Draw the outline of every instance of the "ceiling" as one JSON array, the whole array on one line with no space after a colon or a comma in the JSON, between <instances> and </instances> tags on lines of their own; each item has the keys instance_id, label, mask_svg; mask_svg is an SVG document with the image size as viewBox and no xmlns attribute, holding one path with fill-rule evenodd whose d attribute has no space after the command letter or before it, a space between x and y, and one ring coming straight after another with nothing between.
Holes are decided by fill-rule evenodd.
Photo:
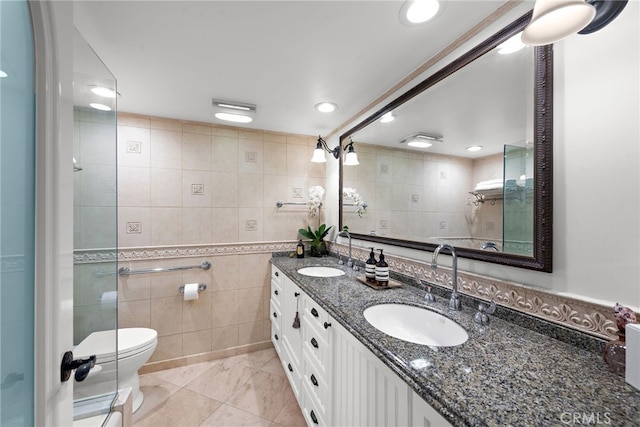
<instances>
[{"instance_id":1,"label":"ceiling","mask_svg":"<svg viewBox=\"0 0 640 427\"><path fill-rule=\"evenodd\" d=\"M426 24L410 27L401 23L398 17L403 1L235 1L74 1L74 22L79 31L117 79L118 111L188 120L225 124L212 117L211 99L216 98L257 104L256 119L246 127L276 131L325 136L361 112L365 107L467 31L506 3L498 0L444 0L437 16ZM322 101L335 102L340 108L328 114L315 111L314 105Z\"/></svg>"}]
</instances>

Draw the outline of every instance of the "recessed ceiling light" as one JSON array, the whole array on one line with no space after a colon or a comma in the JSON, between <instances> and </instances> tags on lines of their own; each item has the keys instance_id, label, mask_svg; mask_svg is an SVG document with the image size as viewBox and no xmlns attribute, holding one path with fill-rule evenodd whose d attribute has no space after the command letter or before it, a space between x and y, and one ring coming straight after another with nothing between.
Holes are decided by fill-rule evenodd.
<instances>
[{"instance_id":1,"label":"recessed ceiling light","mask_svg":"<svg viewBox=\"0 0 640 427\"><path fill-rule=\"evenodd\" d=\"M0 78L4 78L8 76L8 74L2 70L0 70Z\"/></svg>"},{"instance_id":2,"label":"recessed ceiling light","mask_svg":"<svg viewBox=\"0 0 640 427\"><path fill-rule=\"evenodd\" d=\"M466 148L468 151L473 152L481 150L484 147L479 145L473 145L475 146L470 146Z\"/></svg>"},{"instance_id":3,"label":"recessed ceiling light","mask_svg":"<svg viewBox=\"0 0 640 427\"><path fill-rule=\"evenodd\" d=\"M526 46L521 39L521 33L519 33L507 40L498 46L497 49L498 53L503 54L508 54L513 53L520 50Z\"/></svg>"},{"instance_id":4,"label":"recessed ceiling light","mask_svg":"<svg viewBox=\"0 0 640 427\"><path fill-rule=\"evenodd\" d=\"M90 86L90 91L99 96L101 96L107 98L115 98L116 96L116 91L110 88L105 87L101 86Z\"/></svg>"},{"instance_id":5,"label":"recessed ceiling light","mask_svg":"<svg viewBox=\"0 0 640 427\"><path fill-rule=\"evenodd\" d=\"M440 4L438 0L409 0L402 5L399 16L402 23L409 26L421 24L433 18L440 8Z\"/></svg>"},{"instance_id":6,"label":"recessed ceiling light","mask_svg":"<svg viewBox=\"0 0 640 427\"><path fill-rule=\"evenodd\" d=\"M252 122L253 119L250 117L245 115L229 113L221 112L215 113L215 117L221 120L239 123L248 123Z\"/></svg>"},{"instance_id":7,"label":"recessed ceiling light","mask_svg":"<svg viewBox=\"0 0 640 427\"><path fill-rule=\"evenodd\" d=\"M97 103L89 103L90 107L101 111L109 111L113 110L108 106L103 104Z\"/></svg>"},{"instance_id":8,"label":"recessed ceiling light","mask_svg":"<svg viewBox=\"0 0 640 427\"><path fill-rule=\"evenodd\" d=\"M328 102L322 102L317 104L313 107L320 112L327 113L332 112L336 110L338 106L334 103Z\"/></svg>"},{"instance_id":9,"label":"recessed ceiling light","mask_svg":"<svg viewBox=\"0 0 640 427\"><path fill-rule=\"evenodd\" d=\"M392 122L395 118L395 117L391 111L385 114L380 118L380 122L383 123L387 123Z\"/></svg>"}]
</instances>

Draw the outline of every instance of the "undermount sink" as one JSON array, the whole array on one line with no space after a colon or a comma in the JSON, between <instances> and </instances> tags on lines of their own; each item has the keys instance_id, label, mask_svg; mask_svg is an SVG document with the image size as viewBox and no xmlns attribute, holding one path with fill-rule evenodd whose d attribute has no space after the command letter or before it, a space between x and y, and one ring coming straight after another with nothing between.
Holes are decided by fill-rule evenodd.
<instances>
[{"instance_id":1,"label":"undermount sink","mask_svg":"<svg viewBox=\"0 0 640 427\"><path fill-rule=\"evenodd\" d=\"M342 270L332 267L318 266L312 267L307 267L297 270L298 273L306 276L315 277L335 277L340 276L346 273Z\"/></svg>"},{"instance_id":2,"label":"undermount sink","mask_svg":"<svg viewBox=\"0 0 640 427\"><path fill-rule=\"evenodd\" d=\"M423 345L447 347L460 345L467 341L469 335L462 327L452 320L435 312L423 308L402 304L379 304L365 309L363 314L366 320L377 329L386 334L405 341Z\"/></svg>"}]
</instances>

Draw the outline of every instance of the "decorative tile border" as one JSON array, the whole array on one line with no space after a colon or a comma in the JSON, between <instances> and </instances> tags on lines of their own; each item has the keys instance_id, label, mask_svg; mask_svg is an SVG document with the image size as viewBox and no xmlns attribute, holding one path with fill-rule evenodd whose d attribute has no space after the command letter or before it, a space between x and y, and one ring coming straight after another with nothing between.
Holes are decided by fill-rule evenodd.
<instances>
[{"instance_id":1,"label":"decorative tile border","mask_svg":"<svg viewBox=\"0 0 640 427\"><path fill-rule=\"evenodd\" d=\"M615 338L617 330L611 307L566 296L507 281L459 271L458 278L458 289L463 294L485 300L495 300L497 304L517 311L607 340ZM118 251L108 249L79 251L74 252L75 264L103 262L149 260L173 258L219 256L225 255L286 252L295 250L296 241L241 243L214 245L188 245L156 247L125 248ZM450 268L440 267L436 270L431 269L426 263L395 256L387 256L386 259L392 271L406 276L413 277L418 274L421 280L445 287L451 277ZM368 258L367 250L360 248L352 248L353 259L363 262Z\"/></svg>"},{"instance_id":2,"label":"decorative tile border","mask_svg":"<svg viewBox=\"0 0 640 427\"><path fill-rule=\"evenodd\" d=\"M485 300L495 300L497 304L517 311L607 340L617 338L617 329L611 307L545 291L507 281L459 271L458 276L458 290L463 294ZM392 271L406 276L413 277L418 274L421 280L449 288L448 284L451 279L451 269L446 267L440 267L436 270L431 269L426 263L395 256L387 256L385 259ZM368 257L368 250L357 248L352 248L353 258L364 262Z\"/></svg>"}]
</instances>

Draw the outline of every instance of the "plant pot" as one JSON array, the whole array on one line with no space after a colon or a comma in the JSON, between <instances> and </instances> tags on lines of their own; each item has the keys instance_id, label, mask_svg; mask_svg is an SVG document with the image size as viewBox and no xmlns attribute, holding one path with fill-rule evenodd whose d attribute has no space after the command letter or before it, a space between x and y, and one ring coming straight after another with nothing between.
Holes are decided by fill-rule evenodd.
<instances>
[{"instance_id":1,"label":"plant pot","mask_svg":"<svg viewBox=\"0 0 640 427\"><path fill-rule=\"evenodd\" d=\"M328 253L326 245L327 244L323 241L320 241L316 242L311 242L310 247L310 252L311 256L316 257L321 257L327 255Z\"/></svg>"}]
</instances>

